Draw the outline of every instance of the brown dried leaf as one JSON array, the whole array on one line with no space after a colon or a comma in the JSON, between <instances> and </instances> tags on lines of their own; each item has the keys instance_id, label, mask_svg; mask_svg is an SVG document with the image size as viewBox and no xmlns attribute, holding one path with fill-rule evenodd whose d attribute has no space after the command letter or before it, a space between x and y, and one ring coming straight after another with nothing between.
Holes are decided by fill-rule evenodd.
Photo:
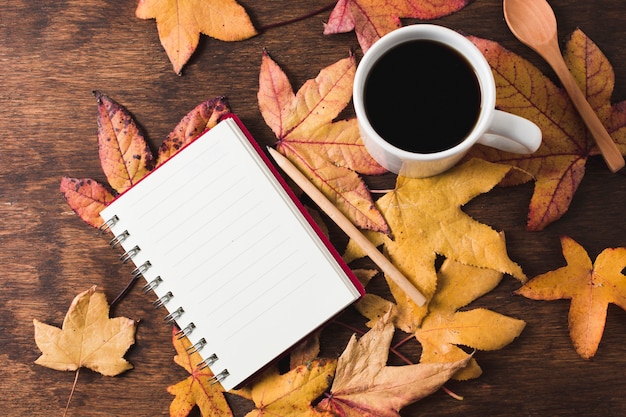
<instances>
[{"instance_id":1,"label":"brown dried leaf","mask_svg":"<svg viewBox=\"0 0 626 417\"><path fill-rule=\"evenodd\" d=\"M98 227L103 223L99 213L114 197L105 186L91 179L86 178L82 179L63 177L60 186L60 191L64 196L68 204L79 217L88 224L94 227Z\"/></svg>"}]
</instances>

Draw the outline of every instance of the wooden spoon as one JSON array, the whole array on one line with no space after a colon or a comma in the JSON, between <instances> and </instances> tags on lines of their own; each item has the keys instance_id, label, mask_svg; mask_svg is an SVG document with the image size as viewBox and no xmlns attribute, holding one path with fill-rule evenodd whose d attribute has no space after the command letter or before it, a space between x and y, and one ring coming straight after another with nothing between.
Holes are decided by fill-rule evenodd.
<instances>
[{"instance_id":1,"label":"wooden spoon","mask_svg":"<svg viewBox=\"0 0 626 417\"><path fill-rule=\"evenodd\" d=\"M556 73L601 151L607 165L612 172L616 172L624 166L625 162L623 156L577 85L565 63L558 45L557 34L557 23L553 10L545 0L504 0L503 5L505 19L511 31L516 38L542 56Z\"/></svg>"}]
</instances>

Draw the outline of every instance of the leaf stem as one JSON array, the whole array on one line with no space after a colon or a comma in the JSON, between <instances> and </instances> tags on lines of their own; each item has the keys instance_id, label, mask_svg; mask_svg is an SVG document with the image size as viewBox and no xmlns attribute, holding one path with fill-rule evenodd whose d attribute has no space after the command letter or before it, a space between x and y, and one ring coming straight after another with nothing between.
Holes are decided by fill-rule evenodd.
<instances>
[{"instance_id":1,"label":"leaf stem","mask_svg":"<svg viewBox=\"0 0 626 417\"><path fill-rule=\"evenodd\" d=\"M140 275L136 275L130 280L124 288L110 304L111 308L112 307L120 301L132 288L137 280L139 276Z\"/></svg>"},{"instance_id":2,"label":"leaf stem","mask_svg":"<svg viewBox=\"0 0 626 417\"><path fill-rule=\"evenodd\" d=\"M66 417L68 412L71 401L76 388L80 370L79 366L76 371L74 380L70 394L62 417Z\"/></svg>"},{"instance_id":3,"label":"leaf stem","mask_svg":"<svg viewBox=\"0 0 626 417\"><path fill-rule=\"evenodd\" d=\"M264 31L278 27L284 26L298 22L312 17L332 9L335 6L336 2L327 5L321 8L299 17L262 26L258 28L259 32L264 32Z\"/></svg>"}]
</instances>

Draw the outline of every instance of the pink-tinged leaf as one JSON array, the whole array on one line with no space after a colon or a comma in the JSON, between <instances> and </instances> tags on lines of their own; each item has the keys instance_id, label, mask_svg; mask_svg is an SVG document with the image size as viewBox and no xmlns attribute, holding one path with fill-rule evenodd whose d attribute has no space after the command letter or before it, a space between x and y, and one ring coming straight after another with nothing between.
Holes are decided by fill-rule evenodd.
<instances>
[{"instance_id":1,"label":"pink-tinged leaf","mask_svg":"<svg viewBox=\"0 0 626 417\"><path fill-rule=\"evenodd\" d=\"M98 132L99 154L102 168L111 187L121 193L143 178L153 168L153 157L141 131L134 121L130 113L122 106L103 94L95 92L98 105Z\"/></svg>"},{"instance_id":2,"label":"pink-tinged leaf","mask_svg":"<svg viewBox=\"0 0 626 417\"><path fill-rule=\"evenodd\" d=\"M258 97L260 110L267 124L278 138L277 149L291 160L332 201L359 227L388 233L388 227L384 219L375 206L368 189L357 173L369 175L381 174L387 171L376 163L364 148L355 119L334 121L350 100L356 64L353 55L321 70L317 77L307 81L295 95L283 70L264 52L261 66Z\"/></svg>"},{"instance_id":3,"label":"pink-tinged leaf","mask_svg":"<svg viewBox=\"0 0 626 417\"><path fill-rule=\"evenodd\" d=\"M101 210L105 208L114 198L113 194L109 192L106 187L94 180L86 178L82 179L63 177L60 186L60 191L64 196L68 204L79 217L88 224L94 227L99 227L103 221L99 215Z\"/></svg>"},{"instance_id":4,"label":"pink-tinged leaf","mask_svg":"<svg viewBox=\"0 0 626 417\"><path fill-rule=\"evenodd\" d=\"M185 116L163 142L159 149L157 160L157 166L164 162L176 153L183 147L195 139L206 130L210 129L216 125L222 116L230 112L228 100L224 97L215 97L200 104Z\"/></svg>"},{"instance_id":5,"label":"pink-tinged leaf","mask_svg":"<svg viewBox=\"0 0 626 417\"><path fill-rule=\"evenodd\" d=\"M354 29L361 47L364 53L377 40L384 35L401 26L400 18L414 18L422 20L433 20L451 14L465 7L472 0L339 0L329 18L324 30L324 35L348 32Z\"/></svg>"}]
</instances>

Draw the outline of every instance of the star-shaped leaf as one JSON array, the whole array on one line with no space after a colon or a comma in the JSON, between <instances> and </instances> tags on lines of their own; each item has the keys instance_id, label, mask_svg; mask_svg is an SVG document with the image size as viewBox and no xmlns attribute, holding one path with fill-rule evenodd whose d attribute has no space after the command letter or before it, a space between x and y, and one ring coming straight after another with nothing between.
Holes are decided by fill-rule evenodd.
<instances>
[{"instance_id":1,"label":"star-shaped leaf","mask_svg":"<svg viewBox=\"0 0 626 417\"><path fill-rule=\"evenodd\" d=\"M311 402L317 399L327 389L335 371L336 360L316 359L306 364L298 366L287 373L282 375L273 369L267 372L251 387L251 396L256 408L245 416L247 417L260 417L264 416L283 417L333 417L328 414L314 409Z\"/></svg>"},{"instance_id":2,"label":"star-shaped leaf","mask_svg":"<svg viewBox=\"0 0 626 417\"><path fill-rule=\"evenodd\" d=\"M256 35L256 31L245 9L234 0L188 0L184 1L168 0L140 0L135 13L138 18L145 19L156 18L159 37L162 45L166 51L175 72L180 75L182 69L196 49L199 41L200 32L204 34L222 41L240 41Z\"/></svg>"},{"instance_id":3,"label":"star-shaped leaf","mask_svg":"<svg viewBox=\"0 0 626 417\"><path fill-rule=\"evenodd\" d=\"M559 218L566 212L585 173L588 157L600 154L567 94L530 63L494 42L477 38L471 38L487 58L492 68L497 86L497 105L500 109L520 115L534 122L541 128L543 135L543 144L536 153L529 155L512 154L484 147L475 147L468 157L481 157L490 161L514 165L530 173L535 179L535 190L530 203L528 225L528 230L541 230ZM575 77L582 90L622 152L626 155L626 106L624 102L612 106L610 101L614 85L614 74L611 65L596 45L582 31L576 30L567 44L564 53L568 67Z\"/></svg>"},{"instance_id":4,"label":"star-shaped leaf","mask_svg":"<svg viewBox=\"0 0 626 417\"><path fill-rule=\"evenodd\" d=\"M198 352L190 353L187 349L191 347L191 342L186 338L177 338L177 328L172 330L172 342L177 353L173 360L188 372L190 376L174 385L168 387L167 391L175 397L170 406L170 417L186 417L196 405L204 417L231 417L233 414L224 396L221 385L212 383L214 375L209 368L202 369L198 366L203 360Z\"/></svg>"},{"instance_id":5,"label":"star-shaped leaf","mask_svg":"<svg viewBox=\"0 0 626 417\"><path fill-rule=\"evenodd\" d=\"M34 363L57 370L72 371L85 367L107 376L114 376L132 368L131 364L122 357L134 342L135 324L133 320L123 317L109 318L109 306L103 293L97 292L95 286L76 296L69 307L61 328L56 327L34 320L35 332L35 340L42 354Z\"/></svg>"},{"instance_id":6,"label":"star-shaped leaf","mask_svg":"<svg viewBox=\"0 0 626 417\"><path fill-rule=\"evenodd\" d=\"M605 326L608 304L613 303L626 311L626 277L622 272L626 266L626 248L614 248L606 249L598 256L593 264L584 248L572 239L564 236L561 240L563 254L568 265L535 277L516 292L530 299L545 300L571 299L568 319L571 339L578 354L584 358L590 358L594 356L598 348Z\"/></svg>"},{"instance_id":7,"label":"star-shaped leaf","mask_svg":"<svg viewBox=\"0 0 626 417\"><path fill-rule=\"evenodd\" d=\"M386 194L377 203L391 228L391 237L378 236L377 244L382 242L391 260L429 300L435 292L437 281L435 262L437 254L464 264L490 269L510 274L524 282L525 276L519 265L509 259L503 235L490 227L473 219L462 211L461 207L475 197L490 190L501 181L510 170L508 166L490 163L479 159L474 159L437 176L422 179L398 178L395 190ZM388 281L398 306L398 321L406 325L401 329L410 333L415 332L427 311L427 306L418 308L394 282Z\"/></svg>"},{"instance_id":8,"label":"star-shaped leaf","mask_svg":"<svg viewBox=\"0 0 626 417\"><path fill-rule=\"evenodd\" d=\"M389 320L390 313L387 313L370 331L358 340L353 336L338 361L337 369L330 396L319 404L318 408L332 412L336 415L351 417L399 417L400 409L431 394L441 387L452 375L467 364L469 357L463 359L451 364L434 363L397 366L386 366L390 345L394 332L394 327Z\"/></svg>"},{"instance_id":9,"label":"star-shaped leaf","mask_svg":"<svg viewBox=\"0 0 626 417\"><path fill-rule=\"evenodd\" d=\"M338 0L335 7L330 16L324 30L324 35L348 32L354 30L361 47L364 53L379 38L401 26L400 18L415 18L423 20L431 20L451 14L465 7L471 0L388 0L384 1L376 0Z\"/></svg>"},{"instance_id":10,"label":"star-shaped leaf","mask_svg":"<svg viewBox=\"0 0 626 417\"><path fill-rule=\"evenodd\" d=\"M442 265L438 273L437 291L429 305L429 311L415 335L422 346L421 363L453 363L472 356L458 346L461 345L480 350L498 350L509 344L520 335L525 326L525 322L481 308L471 310L457 311L479 297L492 291L502 279L502 274L496 271L464 265L447 259ZM456 373L453 378L463 380L477 377L483 372L473 356L467 367Z\"/></svg>"},{"instance_id":11,"label":"star-shaped leaf","mask_svg":"<svg viewBox=\"0 0 626 417\"><path fill-rule=\"evenodd\" d=\"M373 202L368 189L357 173L372 175L386 173L385 169L376 163L365 149L360 137L356 119L333 121L350 101L356 64L353 55L321 70L317 77L307 81L295 95L283 70L264 52L261 66L258 97L259 108L266 122L278 139L277 150L289 158L347 216L361 228L385 232L389 229Z\"/></svg>"}]
</instances>

